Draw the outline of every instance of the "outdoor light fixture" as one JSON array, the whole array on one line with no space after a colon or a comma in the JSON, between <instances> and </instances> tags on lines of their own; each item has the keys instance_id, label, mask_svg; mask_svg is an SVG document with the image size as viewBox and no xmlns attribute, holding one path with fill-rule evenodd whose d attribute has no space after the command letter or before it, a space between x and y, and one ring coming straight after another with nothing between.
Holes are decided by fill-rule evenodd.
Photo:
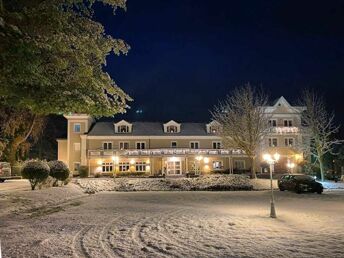
<instances>
[{"instance_id":1,"label":"outdoor light fixture","mask_svg":"<svg viewBox=\"0 0 344 258\"><path fill-rule=\"evenodd\" d=\"M208 164L209 162L209 158L205 157L203 161L204 161L205 164Z\"/></svg>"},{"instance_id":2,"label":"outdoor light fixture","mask_svg":"<svg viewBox=\"0 0 344 258\"><path fill-rule=\"evenodd\" d=\"M201 156L196 156L195 159L199 161L200 161L204 158Z\"/></svg>"},{"instance_id":3,"label":"outdoor light fixture","mask_svg":"<svg viewBox=\"0 0 344 258\"><path fill-rule=\"evenodd\" d=\"M178 158L176 157L172 157L168 159L170 160L168 161L174 162L178 161Z\"/></svg>"},{"instance_id":4,"label":"outdoor light fixture","mask_svg":"<svg viewBox=\"0 0 344 258\"><path fill-rule=\"evenodd\" d=\"M135 160L133 159L131 159L130 162L131 165L135 164Z\"/></svg>"},{"instance_id":5,"label":"outdoor light fixture","mask_svg":"<svg viewBox=\"0 0 344 258\"><path fill-rule=\"evenodd\" d=\"M97 162L98 165L102 165L103 162L100 158Z\"/></svg>"},{"instance_id":6,"label":"outdoor light fixture","mask_svg":"<svg viewBox=\"0 0 344 258\"><path fill-rule=\"evenodd\" d=\"M112 156L112 159L116 165L117 164L119 163L119 157L117 156Z\"/></svg>"},{"instance_id":7,"label":"outdoor light fixture","mask_svg":"<svg viewBox=\"0 0 344 258\"><path fill-rule=\"evenodd\" d=\"M274 164L278 162L280 158L280 154L278 154L277 151L274 155L266 154L263 155L263 159L270 165L270 178L271 196L271 203L270 216L271 218L275 218L277 217L276 214L274 200L273 185L272 174L274 170Z\"/></svg>"}]
</instances>

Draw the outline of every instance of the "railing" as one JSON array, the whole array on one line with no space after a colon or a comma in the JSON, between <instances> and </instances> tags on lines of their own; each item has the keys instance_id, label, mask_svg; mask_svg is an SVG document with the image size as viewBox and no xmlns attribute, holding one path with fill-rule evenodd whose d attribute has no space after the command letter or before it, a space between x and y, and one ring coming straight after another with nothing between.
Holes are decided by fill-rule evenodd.
<instances>
[{"instance_id":1,"label":"railing","mask_svg":"<svg viewBox=\"0 0 344 258\"><path fill-rule=\"evenodd\" d=\"M91 157L115 156L171 156L176 155L174 156L183 155L210 155L208 156L215 155L244 155L244 152L240 150L216 149L202 149L178 148L174 149L173 147L168 149L145 149L139 150L135 149L125 150L105 150L101 149L97 150L88 150L88 156Z\"/></svg>"},{"instance_id":2,"label":"railing","mask_svg":"<svg viewBox=\"0 0 344 258\"><path fill-rule=\"evenodd\" d=\"M290 127L279 126L275 127L270 127L269 130L270 133L285 134L296 134L300 132L300 131L299 127Z\"/></svg>"}]
</instances>

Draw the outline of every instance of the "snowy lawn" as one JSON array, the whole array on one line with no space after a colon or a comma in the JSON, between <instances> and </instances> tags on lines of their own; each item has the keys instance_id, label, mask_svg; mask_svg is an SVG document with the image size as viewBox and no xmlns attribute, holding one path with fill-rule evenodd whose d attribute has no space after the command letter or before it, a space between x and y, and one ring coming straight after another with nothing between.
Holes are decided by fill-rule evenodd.
<instances>
[{"instance_id":1,"label":"snowy lawn","mask_svg":"<svg viewBox=\"0 0 344 258\"><path fill-rule=\"evenodd\" d=\"M249 180L247 177L239 175L211 175L209 176L205 176L193 178L116 178L80 179L75 180L75 183L79 185L87 193L92 193L104 191L206 191L255 190L265 190L270 188L270 181L266 179L261 179ZM274 187L277 188L277 181L274 179Z\"/></svg>"},{"instance_id":2,"label":"snowy lawn","mask_svg":"<svg viewBox=\"0 0 344 258\"><path fill-rule=\"evenodd\" d=\"M269 219L269 191L187 192L103 192L92 195L83 194L81 198L47 205L37 210L23 210L19 213L0 216L0 234L3 257L344 257L344 190L326 191L322 195L312 194L299 194L276 191L276 207L278 219ZM37 192L36 201L44 199L43 195L50 195L49 199L65 198L63 194L53 188ZM73 184L63 189L68 193L73 195L80 190ZM10 205L17 206L22 205L20 200ZM32 196L28 193L26 197L31 200Z\"/></svg>"}]
</instances>

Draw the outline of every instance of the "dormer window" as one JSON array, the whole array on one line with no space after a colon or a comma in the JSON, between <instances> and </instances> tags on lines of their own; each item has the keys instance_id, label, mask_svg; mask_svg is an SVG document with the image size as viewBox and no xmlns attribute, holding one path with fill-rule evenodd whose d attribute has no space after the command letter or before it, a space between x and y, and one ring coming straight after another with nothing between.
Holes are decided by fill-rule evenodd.
<instances>
[{"instance_id":1,"label":"dormer window","mask_svg":"<svg viewBox=\"0 0 344 258\"><path fill-rule=\"evenodd\" d=\"M177 127L175 126L168 126L167 128L167 132L170 133L176 133L177 131Z\"/></svg>"},{"instance_id":2,"label":"dormer window","mask_svg":"<svg viewBox=\"0 0 344 258\"><path fill-rule=\"evenodd\" d=\"M221 126L217 121L213 120L213 121L207 124L206 123L206 127L207 133L214 134L215 134L219 133Z\"/></svg>"},{"instance_id":3,"label":"dormer window","mask_svg":"<svg viewBox=\"0 0 344 258\"><path fill-rule=\"evenodd\" d=\"M178 123L172 120L168 122L163 125L164 127L164 132L167 133L179 133L181 130L181 124Z\"/></svg>"},{"instance_id":4,"label":"dormer window","mask_svg":"<svg viewBox=\"0 0 344 258\"><path fill-rule=\"evenodd\" d=\"M124 120L122 120L119 122L114 124L116 134L117 133L131 133L132 131L132 124L131 124Z\"/></svg>"},{"instance_id":5,"label":"dormer window","mask_svg":"<svg viewBox=\"0 0 344 258\"><path fill-rule=\"evenodd\" d=\"M211 126L210 128L210 132L214 134L215 134L219 131L217 126Z\"/></svg>"}]
</instances>

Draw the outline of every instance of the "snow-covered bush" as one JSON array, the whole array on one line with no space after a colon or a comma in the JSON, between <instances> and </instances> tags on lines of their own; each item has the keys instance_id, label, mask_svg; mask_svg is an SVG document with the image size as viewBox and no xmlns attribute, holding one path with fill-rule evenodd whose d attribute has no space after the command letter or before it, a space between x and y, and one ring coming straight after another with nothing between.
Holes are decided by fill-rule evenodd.
<instances>
[{"instance_id":1,"label":"snow-covered bush","mask_svg":"<svg viewBox=\"0 0 344 258\"><path fill-rule=\"evenodd\" d=\"M24 163L21 173L23 178L28 179L31 185L31 189L34 190L37 185L47 179L49 175L50 169L47 163L37 160L32 160Z\"/></svg>"},{"instance_id":2,"label":"snow-covered bush","mask_svg":"<svg viewBox=\"0 0 344 258\"><path fill-rule=\"evenodd\" d=\"M47 162L50 168L50 172L49 175L55 179L54 186L56 186L58 185L58 181L65 181L69 176L70 172L67 166L64 162L58 160Z\"/></svg>"}]
</instances>

